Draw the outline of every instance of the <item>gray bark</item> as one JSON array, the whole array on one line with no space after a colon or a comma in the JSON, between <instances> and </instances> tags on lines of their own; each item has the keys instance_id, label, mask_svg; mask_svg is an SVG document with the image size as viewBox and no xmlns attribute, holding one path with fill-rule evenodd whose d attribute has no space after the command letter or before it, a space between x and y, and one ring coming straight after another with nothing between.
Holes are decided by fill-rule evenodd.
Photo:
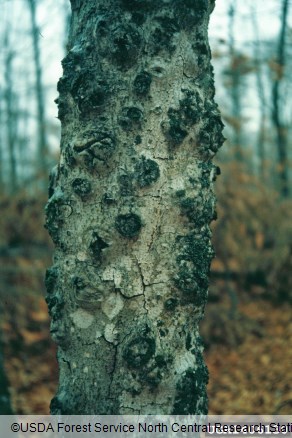
<instances>
[{"instance_id":1,"label":"gray bark","mask_svg":"<svg viewBox=\"0 0 292 438\"><path fill-rule=\"evenodd\" d=\"M72 1L72 19L68 54L62 62L64 73L58 84L59 96L59 117L62 123L61 154L60 163L51 176L50 197L46 208L47 220L46 225L56 246L53 266L46 272L47 300L52 319L51 334L59 346L58 353L60 376L58 392L51 404L52 414L198 414L207 412L206 388L208 373L202 357L203 349L198 327L202 318L207 297L209 267L213 254L209 224L215 215L215 201L212 185L217 169L210 161L223 142L221 117L214 101L214 87L207 33L209 15L214 6L214 1L196 0L116 0Z\"/></svg>"}]
</instances>

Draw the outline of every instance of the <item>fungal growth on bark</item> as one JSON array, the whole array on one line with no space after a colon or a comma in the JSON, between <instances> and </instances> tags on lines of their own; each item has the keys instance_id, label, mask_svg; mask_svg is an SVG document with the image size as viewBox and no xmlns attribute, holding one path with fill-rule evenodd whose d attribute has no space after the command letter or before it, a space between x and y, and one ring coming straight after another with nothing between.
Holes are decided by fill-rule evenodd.
<instances>
[{"instance_id":1,"label":"fungal growth on bark","mask_svg":"<svg viewBox=\"0 0 292 438\"><path fill-rule=\"evenodd\" d=\"M77 178L73 180L72 185L73 191L82 199L84 199L90 194L91 190L91 184L89 180L84 178Z\"/></svg>"},{"instance_id":2,"label":"fungal growth on bark","mask_svg":"<svg viewBox=\"0 0 292 438\"><path fill-rule=\"evenodd\" d=\"M58 84L59 95L57 101L62 128L60 162L52 177L46 213L46 226L55 244L54 265L48 269L46 277L47 302L51 318L51 334L58 347L60 377L58 391L51 404L51 414L206 414L208 373L203 359L199 328L207 299L209 269L213 253L209 224L216 216L213 183L219 173L211 160L223 142L221 117L214 99L214 83L207 34L208 20L214 6L214 0L71 0L72 15L67 54L62 62L63 75Z\"/></svg>"},{"instance_id":3,"label":"fungal growth on bark","mask_svg":"<svg viewBox=\"0 0 292 438\"><path fill-rule=\"evenodd\" d=\"M133 213L129 213L122 215L118 215L115 221L115 225L117 230L123 237L132 238L137 236L141 230L142 224L140 217L137 214Z\"/></svg>"},{"instance_id":4,"label":"fungal growth on bark","mask_svg":"<svg viewBox=\"0 0 292 438\"><path fill-rule=\"evenodd\" d=\"M137 75L135 79L133 84L135 93L139 96L146 96L149 92L152 79L151 75L147 72L143 71Z\"/></svg>"},{"instance_id":5,"label":"fungal growth on bark","mask_svg":"<svg viewBox=\"0 0 292 438\"><path fill-rule=\"evenodd\" d=\"M157 181L160 175L159 165L154 160L148 159L147 159L143 156L142 156L140 161L137 163L136 168L137 180L140 187L143 187L148 186Z\"/></svg>"}]
</instances>

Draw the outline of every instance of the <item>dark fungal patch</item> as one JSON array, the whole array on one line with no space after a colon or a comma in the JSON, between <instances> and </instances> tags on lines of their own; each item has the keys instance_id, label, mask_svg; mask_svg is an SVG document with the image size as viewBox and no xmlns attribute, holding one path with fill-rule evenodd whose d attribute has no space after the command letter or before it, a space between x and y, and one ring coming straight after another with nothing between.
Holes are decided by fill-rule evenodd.
<instances>
[{"instance_id":1,"label":"dark fungal patch","mask_svg":"<svg viewBox=\"0 0 292 438\"><path fill-rule=\"evenodd\" d=\"M132 15L132 21L139 26L141 26L145 21L147 17L146 18L146 14L139 12L133 12Z\"/></svg>"},{"instance_id":2,"label":"dark fungal patch","mask_svg":"<svg viewBox=\"0 0 292 438\"><path fill-rule=\"evenodd\" d=\"M197 369L188 368L176 386L176 395L172 414L175 415L202 414L207 415L208 411L206 388L208 381L208 371L203 361L201 353L198 355L197 362Z\"/></svg>"},{"instance_id":3,"label":"dark fungal patch","mask_svg":"<svg viewBox=\"0 0 292 438\"><path fill-rule=\"evenodd\" d=\"M76 160L73 155L72 152L70 145L69 145L64 148L63 157L64 155L64 160L65 164L69 167L74 167L76 164Z\"/></svg>"},{"instance_id":4,"label":"dark fungal patch","mask_svg":"<svg viewBox=\"0 0 292 438\"><path fill-rule=\"evenodd\" d=\"M203 114L203 124L201 129L198 135L198 144L201 151L207 155L214 155L223 144L225 140L222 132L224 127L217 104L211 100L206 100L204 105Z\"/></svg>"},{"instance_id":5,"label":"dark fungal patch","mask_svg":"<svg viewBox=\"0 0 292 438\"><path fill-rule=\"evenodd\" d=\"M188 134L188 132L184 127L179 114L178 112L172 109L171 108L168 112L169 120L169 128L167 132L168 138L171 140L172 144L177 145L181 144L185 138Z\"/></svg>"},{"instance_id":6,"label":"dark fungal patch","mask_svg":"<svg viewBox=\"0 0 292 438\"><path fill-rule=\"evenodd\" d=\"M59 80L57 84L57 91L61 94L66 93L72 91L72 88L78 79L79 75L76 76L76 71L81 72L85 64L86 60L86 52L81 46L77 46L75 50L70 50L66 56L61 61L64 73L62 77Z\"/></svg>"},{"instance_id":7,"label":"dark fungal patch","mask_svg":"<svg viewBox=\"0 0 292 438\"><path fill-rule=\"evenodd\" d=\"M202 100L198 92L195 92L187 89L183 89L184 96L182 100L180 100L180 110L182 113L183 118L186 124L190 126L198 122L200 118L200 113L202 106Z\"/></svg>"},{"instance_id":8,"label":"dark fungal patch","mask_svg":"<svg viewBox=\"0 0 292 438\"><path fill-rule=\"evenodd\" d=\"M141 188L144 187L148 186L157 181L160 175L160 171L159 166L154 160L148 159L146 159L143 155L141 159L136 165L135 170L135 171L138 184Z\"/></svg>"},{"instance_id":9,"label":"dark fungal patch","mask_svg":"<svg viewBox=\"0 0 292 438\"><path fill-rule=\"evenodd\" d=\"M54 100L54 101L58 107L58 113L57 117L60 121L64 121L66 116L71 112L70 107L69 109L67 104L66 106L66 103L63 97L61 96L60 96Z\"/></svg>"},{"instance_id":10,"label":"dark fungal patch","mask_svg":"<svg viewBox=\"0 0 292 438\"><path fill-rule=\"evenodd\" d=\"M212 163L211 161L202 161L200 162L199 162L198 166L201 170L201 175L199 178L200 183L202 188L207 188L210 186L211 178L211 172L215 167Z\"/></svg>"},{"instance_id":11,"label":"dark fungal patch","mask_svg":"<svg viewBox=\"0 0 292 438\"><path fill-rule=\"evenodd\" d=\"M165 301L164 306L165 310L169 311L173 311L178 305L178 299L174 297L170 297Z\"/></svg>"},{"instance_id":12,"label":"dark fungal patch","mask_svg":"<svg viewBox=\"0 0 292 438\"><path fill-rule=\"evenodd\" d=\"M66 57L62 60L62 64L64 72L63 76L59 80L57 85L57 89L60 94L58 98L55 101L58 106L58 118L62 121L71 116L72 115L72 111L71 107L67 105L66 100L67 94L71 92L74 87L77 83L80 77L84 75L84 67L86 63L87 55L87 50L80 46L76 46L75 50L70 50ZM73 90L77 92L74 98L75 102L78 104L77 88ZM90 90L92 90L92 85L87 81L90 86L87 91L90 93ZM86 80L84 77L84 83Z\"/></svg>"},{"instance_id":13,"label":"dark fungal patch","mask_svg":"<svg viewBox=\"0 0 292 438\"><path fill-rule=\"evenodd\" d=\"M218 151L219 148L224 144L225 138L222 133L224 125L221 119L220 114L209 114L209 117L206 116L204 125L198 136L198 141L200 148L206 151L210 150L214 153Z\"/></svg>"},{"instance_id":14,"label":"dark fungal patch","mask_svg":"<svg viewBox=\"0 0 292 438\"><path fill-rule=\"evenodd\" d=\"M103 202L107 205L109 206L115 204L116 202L116 201L112 195L108 193L105 193L102 198Z\"/></svg>"},{"instance_id":15,"label":"dark fungal patch","mask_svg":"<svg viewBox=\"0 0 292 438\"><path fill-rule=\"evenodd\" d=\"M194 263L198 270L208 272L209 265L214 255L214 251L211 244L208 236L200 235L195 235L193 232L185 236L178 236L177 241L180 246L180 254L177 258L178 263L182 260Z\"/></svg>"},{"instance_id":16,"label":"dark fungal patch","mask_svg":"<svg viewBox=\"0 0 292 438\"><path fill-rule=\"evenodd\" d=\"M89 180L84 178L77 178L72 181L72 187L74 192L82 199L86 199L91 192L92 190L91 184Z\"/></svg>"},{"instance_id":17,"label":"dark fungal patch","mask_svg":"<svg viewBox=\"0 0 292 438\"><path fill-rule=\"evenodd\" d=\"M59 396L54 396L56 397L53 397L50 403L50 411L52 415L58 415L62 413L63 414L64 414L63 409L63 404L58 397Z\"/></svg>"},{"instance_id":18,"label":"dark fungal patch","mask_svg":"<svg viewBox=\"0 0 292 438\"><path fill-rule=\"evenodd\" d=\"M200 196L196 196L198 197L192 198L188 197L181 200L180 204L181 214L187 216L188 220L196 226L200 227L207 223L210 223L212 220L214 212L214 205L211 198L204 199Z\"/></svg>"},{"instance_id":19,"label":"dark fungal patch","mask_svg":"<svg viewBox=\"0 0 292 438\"><path fill-rule=\"evenodd\" d=\"M152 47L153 54L157 54L161 51L164 50L170 53L173 53L176 47L173 41L173 37L175 33L179 31L179 27L176 20L167 16L158 16L153 18L157 25L155 28L150 37L150 48Z\"/></svg>"},{"instance_id":20,"label":"dark fungal patch","mask_svg":"<svg viewBox=\"0 0 292 438\"><path fill-rule=\"evenodd\" d=\"M57 85L57 91L60 93L65 93L69 91L70 91L71 86L70 85L70 81L68 80L68 76L64 75L58 80ZM59 104L59 102L55 102L58 104Z\"/></svg>"},{"instance_id":21,"label":"dark fungal patch","mask_svg":"<svg viewBox=\"0 0 292 438\"><path fill-rule=\"evenodd\" d=\"M139 135L136 136L134 141L136 145L138 145L142 143L142 137Z\"/></svg>"},{"instance_id":22,"label":"dark fungal patch","mask_svg":"<svg viewBox=\"0 0 292 438\"><path fill-rule=\"evenodd\" d=\"M45 280L45 284L46 288L48 294L52 294L54 291L55 286L57 281L58 275L58 270L56 266L52 266L46 270Z\"/></svg>"},{"instance_id":23,"label":"dark fungal patch","mask_svg":"<svg viewBox=\"0 0 292 438\"><path fill-rule=\"evenodd\" d=\"M186 337L186 349L189 351L191 349L192 343L192 338L189 332Z\"/></svg>"},{"instance_id":24,"label":"dark fungal patch","mask_svg":"<svg viewBox=\"0 0 292 438\"><path fill-rule=\"evenodd\" d=\"M86 51L82 46L78 45L73 50L71 49L62 60L61 63L64 70L69 76L72 71L74 72L74 67L80 66L78 67L84 66L84 62L86 57ZM68 77L67 75L66 78Z\"/></svg>"},{"instance_id":25,"label":"dark fungal patch","mask_svg":"<svg viewBox=\"0 0 292 438\"><path fill-rule=\"evenodd\" d=\"M59 175L59 170L58 166L55 166L50 172L49 177L48 196L48 198L50 198L54 195L55 189Z\"/></svg>"},{"instance_id":26,"label":"dark fungal patch","mask_svg":"<svg viewBox=\"0 0 292 438\"><path fill-rule=\"evenodd\" d=\"M186 89L182 89L183 94L183 98L179 102L179 108L169 108L168 113L168 128L166 131L166 136L170 141L172 145L178 145L182 143L185 138L188 134L189 128L200 120L201 116L202 106L202 100L199 95L199 93Z\"/></svg>"},{"instance_id":27,"label":"dark fungal patch","mask_svg":"<svg viewBox=\"0 0 292 438\"><path fill-rule=\"evenodd\" d=\"M145 367L150 360L155 354L155 340L147 335L145 336L137 337L130 342L127 346L125 350L123 355L124 359L130 367L137 368Z\"/></svg>"},{"instance_id":28,"label":"dark fungal patch","mask_svg":"<svg viewBox=\"0 0 292 438\"><path fill-rule=\"evenodd\" d=\"M112 60L121 70L126 70L135 64L141 48L142 39L139 33L135 27L131 25L124 26L120 26L115 29L111 32L111 40L112 42L109 48Z\"/></svg>"},{"instance_id":29,"label":"dark fungal patch","mask_svg":"<svg viewBox=\"0 0 292 438\"><path fill-rule=\"evenodd\" d=\"M115 227L120 234L124 237L129 238L133 238L139 235L142 225L141 219L137 214L133 213L129 213L122 215L118 215L115 221Z\"/></svg>"},{"instance_id":30,"label":"dark fungal patch","mask_svg":"<svg viewBox=\"0 0 292 438\"><path fill-rule=\"evenodd\" d=\"M162 368L163 367L167 365L167 359L161 354L160 354L155 357L155 361L158 367Z\"/></svg>"},{"instance_id":31,"label":"dark fungal patch","mask_svg":"<svg viewBox=\"0 0 292 438\"><path fill-rule=\"evenodd\" d=\"M93 111L98 111L105 105L109 92L109 87L106 81L97 78L96 72L90 71L82 71L79 75L75 80L72 86L71 90L71 94L77 104L80 111L83 114L89 113Z\"/></svg>"},{"instance_id":32,"label":"dark fungal patch","mask_svg":"<svg viewBox=\"0 0 292 438\"><path fill-rule=\"evenodd\" d=\"M189 266L185 263L181 263L180 266L179 270L176 276L175 277L174 282L177 287L186 294L187 294L192 301L196 298L197 298L197 294L200 292L198 283L197 282L197 274L194 268ZM197 299L196 302L197 304Z\"/></svg>"},{"instance_id":33,"label":"dark fungal patch","mask_svg":"<svg viewBox=\"0 0 292 438\"><path fill-rule=\"evenodd\" d=\"M120 192L121 196L131 196L133 193L133 176L129 174L127 175L120 175L118 179L119 184L120 188Z\"/></svg>"},{"instance_id":34,"label":"dark fungal patch","mask_svg":"<svg viewBox=\"0 0 292 438\"><path fill-rule=\"evenodd\" d=\"M172 0L172 2L176 11L179 24L181 28L189 29L201 23L205 16L207 12L208 6L208 0Z\"/></svg>"},{"instance_id":35,"label":"dark fungal patch","mask_svg":"<svg viewBox=\"0 0 292 438\"><path fill-rule=\"evenodd\" d=\"M202 37L201 37L202 39L195 42L193 46L194 49L197 54L210 57L210 50L209 45L204 42L204 38Z\"/></svg>"},{"instance_id":36,"label":"dark fungal patch","mask_svg":"<svg viewBox=\"0 0 292 438\"><path fill-rule=\"evenodd\" d=\"M100 261L102 253L102 251L108 247L109 245L98 235L99 234L95 232L94 231L92 240L90 244L90 250L95 259L99 260Z\"/></svg>"},{"instance_id":37,"label":"dark fungal patch","mask_svg":"<svg viewBox=\"0 0 292 438\"><path fill-rule=\"evenodd\" d=\"M178 236L177 241L179 248L179 254L176 259L178 268L177 273L174 278L174 283L177 288L182 291L185 302L191 302L197 305L204 305L206 301L209 281L209 274L210 264L214 254L213 249L211 245L209 236L201 235L195 235L193 232L185 236Z\"/></svg>"},{"instance_id":38,"label":"dark fungal patch","mask_svg":"<svg viewBox=\"0 0 292 438\"><path fill-rule=\"evenodd\" d=\"M44 226L48 231L54 243L57 244L59 243L59 236L60 226L63 222L61 212L61 208L64 204L63 199L54 195L50 199L47 204L45 208L46 214L46 221Z\"/></svg>"},{"instance_id":39,"label":"dark fungal patch","mask_svg":"<svg viewBox=\"0 0 292 438\"><path fill-rule=\"evenodd\" d=\"M134 81L133 85L135 93L140 96L145 96L149 93L150 87L152 81L152 77L151 74L145 71L143 71L137 75Z\"/></svg>"},{"instance_id":40,"label":"dark fungal patch","mask_svg":"<svg viewBox=\"0 0 292 438\"><path fill-rule=\"evenodd\" d=\"M141 110L139 108L135 107L124 107L118 120L119 125L121 126L124 131L129 131L141 127L141 123L143 119L143 114Z\"/></svg>"},{"instance_id":41,"label":"dark fungal patch","mask_svg":"<svg viewBox=\"0 0 292 438\"><path fill-rule=\"evenodd\" d=\"M77 404L73 399L72 397L70 398L66 396L62 394L58 393L51 401L50 406L50 413L53 415L72 415L72 413L77 414L77 407L76 409Z\"/></svg>"},{"instance_id":42,"label":"dark fungal patch","mask_svg":"<svg viewBox=\"0 0 292 438\"><path fill-rule=\"evenodd\" d=\"M180 190L176 191L175 195L179 198L181 198L185 196L186 192L186 191L182 189L183 190Z\"/></svg>"},{"instance_id":43,"label":"dark fungal patch","mask_svg":"<svg viewBox=\"0 0 292 438\"><path fill-rule=\"evenodd\" d=\"M148 11L156 7L157 5L157 1L155 0L120 0L122 7L130 11Z\"/></svg>"},{"instance_id":44,"label":"dark fungal patch","mask_svg":"<svg viewBox=\"0 0 292 438\"><path fill-rule=\"evenodd\" d=\"M69 329L68 324L66 324L62 321L63 317L63 314L60 314L56 316L58 317L54 317L54 313L52 316L50 329L50 333L52 338L54 342L58 345L65 351L68 347L71 342L70 332Z\"/></svg>"},{"instance_id":45,"label":"dark fungal patch","mask_svg":"<svg viewBox=\"0 0 292 438\"><path fill-rule=\"evenodd\" d=\"M48 307L49 315L50 315L52 319L57 320L61 319L63 310L65 305L65 303L64 299L59 292L54 293L56 294L51 295L47 295L45 299Z\"/></svg>"},{"instance_id":46,"label":"dark fungal patch","mask_svg":"<svg viewBox=\"0 0 292 438\"><path fill-rule=\"evenodd\" d=\"M147 370L148 372L143 375L140 375L142 380L144 380L146 384L147 384L153 388L157 387L161 381L162 379L162 375L160 371L159 367L156 366L154 369Z\"/></svg>"}]
</instances>

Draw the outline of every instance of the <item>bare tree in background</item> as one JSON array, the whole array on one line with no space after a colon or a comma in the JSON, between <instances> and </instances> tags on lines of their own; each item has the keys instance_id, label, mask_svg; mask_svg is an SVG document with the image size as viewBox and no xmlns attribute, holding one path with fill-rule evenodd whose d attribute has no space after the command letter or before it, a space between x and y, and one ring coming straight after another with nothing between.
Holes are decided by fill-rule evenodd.
<instances>
[{"instance_id":1,"label":"bare tree in background","mask_svg":"<svg viewBox=\"0 0 292 438\"><path fill-rule=\"evenodd\" d=\"M262 67L261 46L258 25L256 8L253 4L251 11L251 16L254 34L254 63L255 67L256 83L258 96L260 116L259 124L259 128L257 138L257 151L259 163L259 174L261 178L265 181L266 177L265 172L265 163L266 157L265 144L266 130L267 108L267 101L265 93L264 81Z\"/></svg>"},{"instance_id":2,"label":"bare tree in background","mask_svg":"<svg viewBox=\"0 0 292 438\"><path fill-rule=\"evenodd\" d=\"M283 197L287 197L289 195L288 170L288 153L287 149L288 145L287 128L283 120L283 112L281 111L283 100L283 96L281 90L283 87L283 80L286 61L285 55L286 47L287 21L289 4L289 0L282 0L282 12L280 33L274 69L274 78L272 90L272 120L276 130L278 155L279 172L280 180L280 190Z\"/></svg>"},{"instance_id":3,"label":"bare tree in background","mask_svg":"<svg viewBox=\"0 0 292 438\"><path fill-rule=\"evenodd\" d=\"M17 178L16 155L17 127L17 113L15 109L14 95L13 88L13 62L14 54L13 50L10 46L9 39L9 34L6 30L4 41L5 52L4 69L5 89L4 94L6 114L6 135L8 147L9 161L9 185L11 193L15 193L17 188Z\"/></svg>"},{"instance_id":4,"label":"bare tree in background","mask_svg":"<svg viewBox=\"0 0 292 438\"><path fill-rule=\"evenodd\" d=\"M241 100L242 96L241 86L241 79L242 75L241 68L241 55L236 51L235 44L234 28L235 24L235 18L237 7L237 0L231 0L228 11L229 22L228 27L229 40L228 42L229 46L230 66L228 73L231 80L230 86L231 100L231 114L233 122L232 124L233 128L233 144L235 148L235 157L240 161L242 157L242 122L241 118L242 108Z\"/></svg>"},{"instance_id":5,"label":"bare tree in background","mask_svg":"<svg viewBox=\"0 0 292 438\"><path fill-rule=\"evenodd\" d=\"M48 169L48 147L46 134L45 115L44 92L43 88L42 75L42 70L40 53L39 40L39 31L36 20L36 0L27 0L29 6L31 18L31 33L33 44L34 63L35 69L35 88L37 104L37 115L38 137L37 141L38 149L38 160L41 171L44 177L46 176Z\"/></svg>"}]
</instances>

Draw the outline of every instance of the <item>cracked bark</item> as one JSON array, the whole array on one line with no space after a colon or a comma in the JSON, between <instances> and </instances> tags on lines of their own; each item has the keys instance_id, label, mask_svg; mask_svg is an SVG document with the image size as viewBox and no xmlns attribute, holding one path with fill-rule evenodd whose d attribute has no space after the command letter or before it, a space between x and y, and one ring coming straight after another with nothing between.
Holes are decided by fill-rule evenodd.
<instances>
[{"instance_id":1,"label":"cracked bark","mask_svg":"<svg viewBox=\"0 0 292 438\"><path fill-rule=\"evenodd\" d=\"M46 225L56 246L53 265L46 274L47 300L52 320L51 333L58 346L60 377L58 391L51 404L52 414L199 414L207 412L206 386L208 375L202 356L202 346L198 326L203 314L207 296L209 266L213 255L209 225L215 214L215 200L212 186L217 170L211 160L223 142L221 118L214 99L214 86L207 35L208 20L215 1L149 0L144 2L123 0L72 1L72 17L68 54L62 62L64 73L58 84L59 117L62 123L61 154L60 162L51 179L50 196L46 209Z\"/></svg>"}]
</instances>

